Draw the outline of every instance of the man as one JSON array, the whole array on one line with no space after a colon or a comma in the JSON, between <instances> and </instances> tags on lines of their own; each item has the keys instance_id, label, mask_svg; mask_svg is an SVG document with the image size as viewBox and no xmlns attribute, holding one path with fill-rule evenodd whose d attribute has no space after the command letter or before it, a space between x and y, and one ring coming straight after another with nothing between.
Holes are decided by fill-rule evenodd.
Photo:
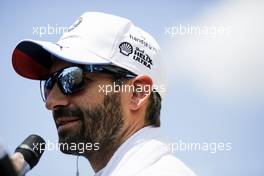
<instances>
[{"instance_id":1,"label":"man","mask_svg":"<svg viewBox=\"0 0 264 176\"><path fill-rule=\"evenodd\" d=\"M135 26L127 19L107 14L95 12L87 12L82 15L62 36L57 43L28 40L21 41L14 50L12 58L13 66L17 73L24 77L37 80L41 80L42 94L47 109L51 110L57 127L61 151L67 154L80 155L87 158L97 175L106 176L185 176L195 175L186 166L172 155L169 145L163 142L159 134L161 101L164 97L163 72L159 46L155 40L150 34ZM74 144L85 144L87 150L73 149L68 146Z\"/></svg>"}]
</instances>

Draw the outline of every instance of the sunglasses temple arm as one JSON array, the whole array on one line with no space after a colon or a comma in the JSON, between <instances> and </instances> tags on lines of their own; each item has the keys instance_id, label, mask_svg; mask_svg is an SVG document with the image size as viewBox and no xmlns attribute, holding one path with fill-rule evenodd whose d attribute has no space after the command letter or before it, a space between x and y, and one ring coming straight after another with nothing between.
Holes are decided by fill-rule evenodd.
<instances>
[{"instance_id":1,"label":"sunglasses temple arm","mask_svg":"<svg viewBox=\"0 0 264 176\"><path fill-rule=\"evenodd\" d=\"M42 84L42 80L38 81L41 83L39 85L41 97L44 102L45 102L45 100L43 96Z\"/></svg>"}]
</instances>

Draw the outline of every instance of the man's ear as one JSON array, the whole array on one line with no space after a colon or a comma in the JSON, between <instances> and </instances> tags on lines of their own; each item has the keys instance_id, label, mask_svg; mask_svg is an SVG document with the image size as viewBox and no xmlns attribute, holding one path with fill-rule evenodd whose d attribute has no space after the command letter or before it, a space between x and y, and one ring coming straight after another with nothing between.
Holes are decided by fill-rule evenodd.
<instances>
[{"instance_id":1,"label":"man's ear","mask_svg":"<svg viewBox=\"0 0 264 176\"><path fill-rule=\"evenodd\" d=\"M152 88L153 83L151 78L149 76L145 75L140 75L142 76L138 76L132 80L131 85L133 85L133 92L131 92L130 99L130 109L133 110L137 110L143 106L143 105L147 103L148 97L150 96Z\"/></svg>"}]
</instances>

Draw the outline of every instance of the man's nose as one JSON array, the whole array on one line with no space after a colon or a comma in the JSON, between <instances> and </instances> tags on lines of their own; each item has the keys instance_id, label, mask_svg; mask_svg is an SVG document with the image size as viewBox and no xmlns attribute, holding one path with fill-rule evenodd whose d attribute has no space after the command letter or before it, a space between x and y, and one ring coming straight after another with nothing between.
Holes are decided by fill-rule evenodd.
<instances>
[{"instance_id":1,"label":"man's nose","mask_svg":"<svg viewBox=\"0 0 264 176\"><path fill-rule=\"evenodd\" d=\"M56 83L50 92L46 100L46 104L45 104L47 109L52 110L54 110L56 107L61 106L67 106L69 103L68 97L61 92L57 84Z\"/></svg>"}]
</instances>

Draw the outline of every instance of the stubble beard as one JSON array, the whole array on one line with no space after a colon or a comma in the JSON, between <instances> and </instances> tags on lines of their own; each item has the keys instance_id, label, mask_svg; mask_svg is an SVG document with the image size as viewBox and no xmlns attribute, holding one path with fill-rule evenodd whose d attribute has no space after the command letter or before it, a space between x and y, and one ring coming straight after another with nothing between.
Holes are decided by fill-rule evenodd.
<instances>
[{"instance_id":1,"label":"stubble beard","mask_svg":"<svg viewBox=\"0 0 264 176\"><path fill-rule=\"evenodd\" d=\"M121 105L120 93L112 93L105 96L102 104L96 105L92 107L88 106L82 110L78 108L73 110L69 110L72 114L77 115L80 119L80 124L78 129L72 129L70 132L66 133L59 134L59 144L75 144L77 145L81 143L85 145L94 146L88 150L82 151L78 150L71 150L60 147L60 149L63 153L75 155L82 155L88 158L99 152L106 153L110 151L115 149L119 143L119 136L121 131L124 124L123 119L123 115Z\"/></svg>"}]
</instances>

